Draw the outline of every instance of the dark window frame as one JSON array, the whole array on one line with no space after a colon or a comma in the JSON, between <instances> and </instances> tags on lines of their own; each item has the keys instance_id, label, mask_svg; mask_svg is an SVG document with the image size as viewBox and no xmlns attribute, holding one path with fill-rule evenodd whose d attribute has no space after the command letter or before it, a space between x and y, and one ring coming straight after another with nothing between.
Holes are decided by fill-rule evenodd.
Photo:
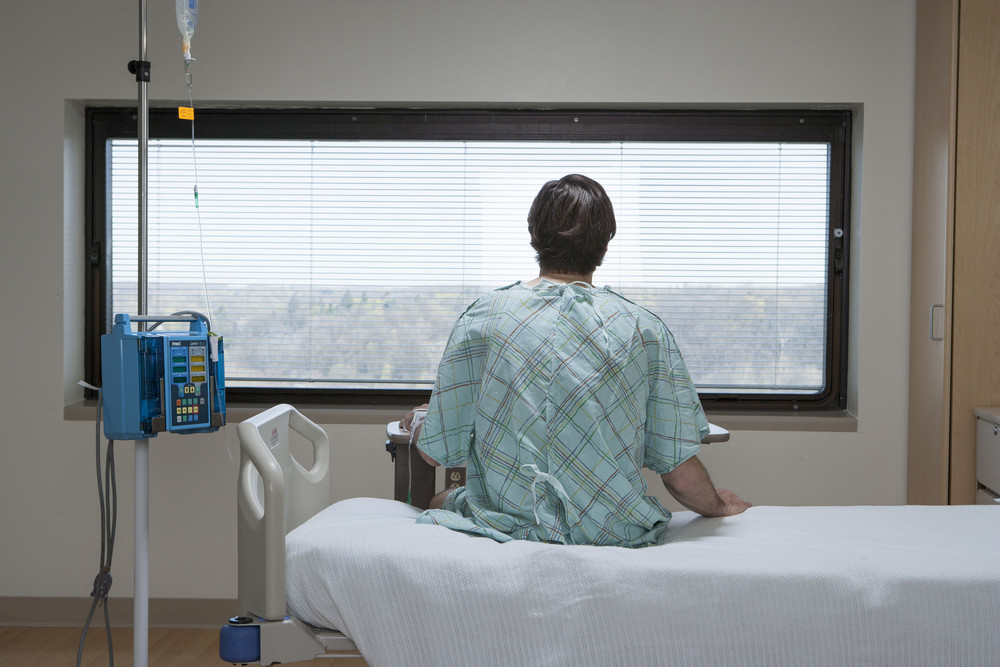
<instances>
[{"instance_id":1,"label":"dark window frame","mask_svg":"<svg viewBox=\"0 0 1000 667\"><path fill-rule=\"evenodd\" d=\"M701 393L701 398L707 410L760 410L781 411L844 410L847 402L848 293L850 221L851 112L846 110L682 111L581 109L577 110L382 109L367 110L333 109L218 108L198 110L197 138L501 140L520 139L618 141L742 141L825 142L831 144L830 173L830 250L828 275L825 388L816 395L740 395ZM85 380L100 387L100 336L110 330L110 264L108 199L110 173L104 148L108 139L137 137L137 118L135 108L91 107L86 110L86 257ZM401 407L427 401L430 390L303 389L241 388L227 390L229 404L242 402L265 403L288 401L306 405ZM190 123L178 121L176 108L149 110L149 134L151 138L190 138Z\"/></svg>"}]
</instances>

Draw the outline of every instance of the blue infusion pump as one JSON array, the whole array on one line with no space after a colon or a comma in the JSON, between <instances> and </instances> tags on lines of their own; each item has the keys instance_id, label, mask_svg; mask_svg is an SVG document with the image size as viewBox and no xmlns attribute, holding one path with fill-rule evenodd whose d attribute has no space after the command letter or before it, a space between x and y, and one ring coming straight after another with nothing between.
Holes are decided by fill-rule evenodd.
<instances>
[{"instance_id":1,"label":"blue infusion pump","mask_svg":"<svg viewBox=\"0 0 1000 667\"><path fill-rule=\"evenodd\" d=\"M196 433L214 432L225 423L225 382L222 338L210 332L204 316L132 317L126 314L117 314L111 333L101 336L103 411L104 433L109 440L137 440L155 437L159 432ZM189 332L132 331L131 322L190 322Z\"/></svg>"}]
</instances>

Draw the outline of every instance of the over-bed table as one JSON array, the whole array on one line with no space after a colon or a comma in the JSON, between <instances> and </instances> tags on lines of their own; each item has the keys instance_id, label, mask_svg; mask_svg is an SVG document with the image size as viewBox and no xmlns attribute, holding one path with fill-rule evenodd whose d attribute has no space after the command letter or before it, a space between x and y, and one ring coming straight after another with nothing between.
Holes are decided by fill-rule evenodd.
<instances>
[{"instance_id":1,"label":"over-bed table","mask_svg":"<svg viewBox=\"0 0 1000 667\"><path fill-rule=\"evenodd\" d=\"M242 615L223 628L219 654L230 663L284 663L336 655L362 655L371 666L391 665L1000 665L1000 509L986 506L755 507L736 517L709 519L686 512L675 513L664 544L640 549L555 545L516 541L504 544L413 521L421 510L397 501L356 497L329 506L329 443L325 432L289 406L277 406L238 426L242 452L239 482L239 596ZM314 463L307 471L289 455L290 429L314 443Z\"/></svg>"}]
</instances>

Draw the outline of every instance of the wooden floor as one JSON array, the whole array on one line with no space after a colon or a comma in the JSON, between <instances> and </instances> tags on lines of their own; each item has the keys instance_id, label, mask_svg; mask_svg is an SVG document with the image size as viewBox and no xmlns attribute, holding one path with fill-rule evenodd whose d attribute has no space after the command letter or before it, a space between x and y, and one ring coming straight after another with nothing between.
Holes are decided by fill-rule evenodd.
<instances>
[{"instance_id":1,"label":"wooden floor","mask_svg":"<svg viewBox=\"0 0 1000 667\"><path fill-rule=\"evenodd\" d=\"M71 667L75 665L82 630L78 628L0 627L0 666L7 667ZM150 628L148 667L220 667L226 664L219 657L219 629ZM87 636L81 665L85 667L101 667L109 665L106 629L102 626L91 628ZM132 628L112 628L113 651L115 667L131 667L133 663ZM328 659L318 659L306 662L286 663L304 667L368 667L362 658L339 658L332 662Z\"/></svg>"}]
</instances>

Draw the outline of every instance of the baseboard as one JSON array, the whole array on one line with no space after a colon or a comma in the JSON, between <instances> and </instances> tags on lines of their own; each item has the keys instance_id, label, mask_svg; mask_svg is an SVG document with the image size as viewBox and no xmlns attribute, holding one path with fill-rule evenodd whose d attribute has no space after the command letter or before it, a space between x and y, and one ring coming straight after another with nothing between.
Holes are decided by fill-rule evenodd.
<instances>
[{"instance_id":1,"label":"baseboard","mask_svg":"<svg viewBox=\"0 0 1000 667\"><path fill-rule=\"evenodd\" d=\"M0 597L0 626L83 627L90 609L92 597ZM238 604L235 599L154 598L149 600L149 626L154 627L221 627L231 617L237 614ZM112 627L131 627L133 623L133 598L111 596L108 601L109 618ZM104 627L104 610L99 607L95 612L92 627Z\"/></svg>"}]
</instances>

